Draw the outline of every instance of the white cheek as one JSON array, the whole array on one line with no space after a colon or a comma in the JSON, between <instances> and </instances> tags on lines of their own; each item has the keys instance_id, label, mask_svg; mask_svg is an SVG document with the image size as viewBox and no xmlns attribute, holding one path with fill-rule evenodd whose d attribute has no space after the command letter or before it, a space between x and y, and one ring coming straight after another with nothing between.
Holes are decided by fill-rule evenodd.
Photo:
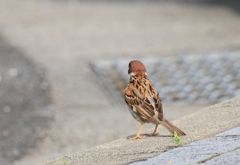
<instances>
[{"instance_id":1,"label":"white cheek","mask_svg":"<svg viewBox=\"0 0 240 165\"><path fill-rule=\"evenodd\" d=\"M135 76L137 74L133 73L131 73L130 72L129 77Z\"/></svg>"}]
</instances>

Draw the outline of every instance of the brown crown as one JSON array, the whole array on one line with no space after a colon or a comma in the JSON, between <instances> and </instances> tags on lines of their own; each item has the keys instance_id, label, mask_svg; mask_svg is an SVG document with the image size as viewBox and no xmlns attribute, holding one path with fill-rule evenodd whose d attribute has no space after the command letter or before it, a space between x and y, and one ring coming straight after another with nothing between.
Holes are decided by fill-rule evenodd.
<instances>
[{"instance_id":1,"label":"brown crown","mask_svg":"<svg viewBox=\"0 0 240 165\"><path fill-rule=\"evenodd\" d=\"M135 73L137 75L144 76L146 72L147 72L145 67L143 63L139 61L135 60L134 60L129 63L129 67L128 74L133 73Z\"/></svg>"}]
</instances>

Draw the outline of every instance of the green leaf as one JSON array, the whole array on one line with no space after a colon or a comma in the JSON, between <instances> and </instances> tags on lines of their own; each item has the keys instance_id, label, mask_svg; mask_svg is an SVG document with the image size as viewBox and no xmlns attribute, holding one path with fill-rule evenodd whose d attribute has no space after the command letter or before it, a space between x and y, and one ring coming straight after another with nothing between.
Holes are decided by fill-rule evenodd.
<instances>
[{"instance_id":1,"label":"green leaf","mask_svg":"<svg viewBox=\"0 0 240 165\"><path fill-rule=\"evenodd\" d=\"M182 142L180 137L178 135L176 131L174 131L174 137L173 138L175 143L179 145L177 146L183 146L183 142Z\"/></svg>"},{"instance_id":2,"label":"green leaf","mask_svg":"<svg viewBox=\"0 0 240 165\"><path fill-rule=\"evenodd\" d=\"M66 158L62 157L62 160L64 164L62 165L68 165L68 164L65 159Z\"/></svg>"}]
</instances>

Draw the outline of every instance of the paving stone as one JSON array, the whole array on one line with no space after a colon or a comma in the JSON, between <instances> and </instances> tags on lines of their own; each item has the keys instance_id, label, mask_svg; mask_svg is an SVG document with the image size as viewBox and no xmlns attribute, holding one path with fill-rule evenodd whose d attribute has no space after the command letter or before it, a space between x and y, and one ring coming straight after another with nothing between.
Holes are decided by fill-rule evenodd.
<instances>
[{"instance_id":1,"label":"paving stone","mask_svg":"<svg viewBox=\"0 0 240 165\"><path fill-rule=\"evenodd\" d=\"M204 164L208 165L213 164L223 164L225 165L240 164L240 159L237 155L240 150L240 127L235 128L219 134L215 137L208 138L194 142L188 144L181 147L176 148L144 161L139 161L131 164L134 165L143 165L147 164L151 165L156 164L162 165L171 164L175 165L175 164L179 165L194 164Z\"/></svg>"},{"instance_id":2,"label":"paving stone","mask_svg":"<svg viewBox=\"0 0 240 165\"><path fill-rule=\"evenodd\" d=\"M143 58L139 59L145 64L148 72L149 78L156 87L165 103L204 103L219 102L231 98L240 94L240 76L239 72L240 68L240 52L223 52L225 53L202 55L167 56L160 56L153 58ZM113 95L118 91L120 98L128 82L128 78L126 68L128 68L128 63L133 59L125 59L123 60L112 60L92 61L91 64L96 74L102 82L102 84L106 86L107 91ZM119 100L116 94L115 100Z\"/></svg>"},{"instance_id":3,"label":"paving stone","mask_svg":"<svg viewBox=\"0 0 240 165\"><path fill-rule=\"evenodd\" d=\"M240 148L236 149L238 150L230 151L228 152L213 158L211 160L207 161L204 163L201 164L204 165L240 165Z\"/></svg>"}]
</instances>

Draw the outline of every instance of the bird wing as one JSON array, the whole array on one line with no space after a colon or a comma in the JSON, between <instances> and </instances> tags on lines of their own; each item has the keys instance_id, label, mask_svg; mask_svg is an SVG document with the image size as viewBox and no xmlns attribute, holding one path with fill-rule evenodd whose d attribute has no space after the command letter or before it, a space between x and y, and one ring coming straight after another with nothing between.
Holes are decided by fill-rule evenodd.
<instances>
[{"instance_id":1,"label":"bird wing","mask_svg":"<svg viewBox=\"0 0 240 165\"><path fill-rule=\"evenodd\" d=\"M146 83L153 87L151 87L138 85L137 88L134 85L130 84L125 90L125 100L129 107L143 119L148 119L152 118L155 114L156 110L158 114L160 120L162 120L163 116L163 111L162 106L161 99L158 93L151 83Z\"/></svg>"},{"instance_id":2,"label":"bird wing","mask_svg":"<svg viewBox=\"0 0 240 165\"><path fill-rule=\"evenodd\" d=\"M157 91L157 95L155 101L155 105L156 109L158 112L158 118L162 121L163 121L164 113L162 102L161 98L158 92Z\"/></svg>"},{"instance_id":3,"label":"bird wing","mask_svg":"<svg viewBox=\"0 0 240 165\"><path fill-rule=\"evenodd\" d=\"M130 85L125 89L124 93L125 95L125 100L128 105L134 112L138 114L138 116L144 120L147 120L151 118L155 115L155 111L154 113L155 108L153 104L152 103L151 98L145 96L139 92L139 90L134 87Z\"/></svg>"},{"instance_id":4,"label":"bird wing","mask_svg":"<svg viewBox=\"0 0 240 165\"><path fill-rule=\"evenodd\" d=\"M164 112L162 102L162 100L158 92L151 82L149 80L148 82L149 89L150 91L151 97L154 101L155 108L158 113L158 118L162 121L164 116Z\"/></svg>"}]
</instances>

